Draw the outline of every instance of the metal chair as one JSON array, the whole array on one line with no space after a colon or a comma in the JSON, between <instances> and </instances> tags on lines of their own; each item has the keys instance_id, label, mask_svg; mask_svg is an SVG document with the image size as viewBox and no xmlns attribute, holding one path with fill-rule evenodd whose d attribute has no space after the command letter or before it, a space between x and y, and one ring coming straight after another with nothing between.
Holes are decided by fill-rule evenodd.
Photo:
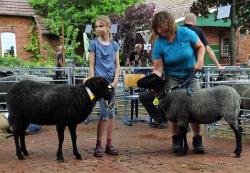
<instances>
[{"instance_id":1,"label":"metal chair","mask_svg":"<svg viewBox=\"0 0 250 173\"><path fill-rule=\"evenodd\" d=\"M123 98L125 103L124 106L125 112L125 116L124 123L127 125L131 126L132 124L132 122L139 121L144 121L146 120L139 119L138 116L138 110L139 92L140 90L137 85L137 81L146 75L142 74L124 74L124 78L123 82L124 86L124 96ZM129 119L128 112L128 104L129 100L131 103L131 115ZM135 111L135 115L136 119L134 119L134 113Z\"/></svg>"}]
</instances>

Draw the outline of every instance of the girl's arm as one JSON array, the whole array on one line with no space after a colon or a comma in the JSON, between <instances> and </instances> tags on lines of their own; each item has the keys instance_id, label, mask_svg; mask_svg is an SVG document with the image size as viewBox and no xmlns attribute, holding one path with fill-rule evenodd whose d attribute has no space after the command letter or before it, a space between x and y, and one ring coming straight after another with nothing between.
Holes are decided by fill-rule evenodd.
<instances>
[{"instance_id":1,"label":"girl's arm","mask_svg":"<svg viewBox=\"0 0 250 173\"><path fill-rule=\"evenodd\" d=\"M126 66L130 66L130 61L129 57L127 57Z\"/></svg>"},{"instance_id":2,"label":"girl's arm","mask_svg":"<svg viewBox=\"0 0 250 173\"><path fill-rule=\"evenodd\" d=\"M89 76L90 78L94 77L94 72L95 58L95 53L94 52L90 52L89 57L89 61L90 65L89 70Z\"/></svg>"},{"instance_id":3,"label":"girl's arm","mask_svg":"<svg viewBox=\"0 0 250 173\"><path fill-rule=\"evenodd\" d=\"M110 84L115 88L116 88L119 81L120 69L120 63L119 56L119 52L120 51L116 52L115 64L116 64L115 76L114 81Z\"/></svg>"},{"instance_id":4,"label":"girl's arm","mask_svg":"<svg viewBox=\"0 0 250 173\"><path fill-rule=\"evenodd\" d=\"M195 66L195 70L201 71L199 70L201 70L204 63L205 48L200 39L199 38L196 44L195 43L195 47L197 54L197 62Z\"/></svg>"}]
</instances>

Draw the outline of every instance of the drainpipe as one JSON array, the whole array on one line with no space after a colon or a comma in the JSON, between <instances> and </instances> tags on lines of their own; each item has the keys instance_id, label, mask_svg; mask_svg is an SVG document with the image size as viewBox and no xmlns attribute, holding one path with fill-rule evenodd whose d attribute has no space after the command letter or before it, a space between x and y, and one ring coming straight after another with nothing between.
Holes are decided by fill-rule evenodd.
<instances>
[{"instance_id":1,"label":"drainpipe","mask_svg":"<svg viewBox=\"0 0 250 173\"><path fill-rule=\"evenodd\" d=\"M231 16L231 24L230 33L231 37L230 38L231 45L230 58L231 56L230 60L230 64L232 65L236 65L236 31L237 27L236 20L236 9L235 0L232 0L231 13L230 18Z\"/></svg>"}]
</instances>

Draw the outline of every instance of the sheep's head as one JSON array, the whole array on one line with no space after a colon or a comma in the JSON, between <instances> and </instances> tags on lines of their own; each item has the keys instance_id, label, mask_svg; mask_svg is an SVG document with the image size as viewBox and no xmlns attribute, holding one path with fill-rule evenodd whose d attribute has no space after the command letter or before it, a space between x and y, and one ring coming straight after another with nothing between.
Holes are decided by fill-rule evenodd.
<instances>
[{"instance_id":1,"label":"sheep's head","mask_svg":"<svg viewBox=\"0 0 250 173\"><path fill-rule=\"evenodd\" d=\"M95 96L97 101L98 100L101 98L102 98L109 101L112 100L114 93L114 89L105 78L101 77L94 77L89 79L83 84L91 90Z\"/></svg>"},{"instance_id":2,"label":"sheep's head","mask_svg":"<svg viewBox=\"0 0 250 173\"><path fill-rule=\"evenodd\" d=\"M154 91L156 95L157 95L162 92L162 91L164 88L164 80L160 77L157 75L153 73L151 74L146 76L137 81L137 86L143 88L149 89Z\"/></svg>"},{"instance_id":3,"label":"sheep's head","mask_svg":"<svg viewBox=\"0 0 250 173\"><path fill-rule=\"evenodd\" d=\"M140 79L137 83L138 87L149 89L154 91L155 96L156 96L153 102L154 105L161 107L164 112L167 112L167 108L168 109L171 102L169 102L169 100L171 95L171 91L173 91L169 88L165 88L165 82L162 78L157 75L153 73L151 74L146 76Z\"/></svg>"}]
</instances>

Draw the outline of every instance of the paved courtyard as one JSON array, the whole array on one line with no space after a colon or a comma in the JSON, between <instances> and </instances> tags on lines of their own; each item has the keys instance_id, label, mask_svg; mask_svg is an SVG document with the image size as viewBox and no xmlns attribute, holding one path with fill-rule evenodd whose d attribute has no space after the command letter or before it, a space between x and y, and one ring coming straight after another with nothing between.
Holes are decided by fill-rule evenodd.
<instances>
[{"instance_id":1,"label":"paved courtyard","mask_svg":"<svg viewBox=\"0 0 250 173\"><path fill-rule=\"evenodd\" d=\"M243 150L242 157L237 159L232 156L235 145L234 137L209 137L204 134L204 144L207 154L199 155L192 154L191 150L185 157L178 157L170 151L171 143L171 135L168 129L152 129L147 124L141 123L137 123L130 127L123 124L121 120L117 120L116 125L114 141L114 145L120 149L120 156L112 156L106 155L102 158L97 158L93 156L93 152L95 144L96 130L96 121L91 121L88 125L84 124L79 125L77 130L78 136L78 149L84 159L79 161L73 159L71 141L68 130L65 131L65 141L63 147L63 151L65 163L56 163L57 137L56 131L54 126L44 126L41 133L33 135L27 136L27 147L30 154L24 161L19 161L15 154L14 142L13 137L0 141L0 173L48 173L53 172L68 173L72 172L77 173L108 173L112 172L117 173L121 172L128 173L157 173L161 172L176 173L192 173L199 172L206 173L210 172L217 173L250 173L249 161L250 155L250 140L243 136ZM188 133L188 139L189 145L191 149L191 133Z\"/></svg>"}]
</instances>

